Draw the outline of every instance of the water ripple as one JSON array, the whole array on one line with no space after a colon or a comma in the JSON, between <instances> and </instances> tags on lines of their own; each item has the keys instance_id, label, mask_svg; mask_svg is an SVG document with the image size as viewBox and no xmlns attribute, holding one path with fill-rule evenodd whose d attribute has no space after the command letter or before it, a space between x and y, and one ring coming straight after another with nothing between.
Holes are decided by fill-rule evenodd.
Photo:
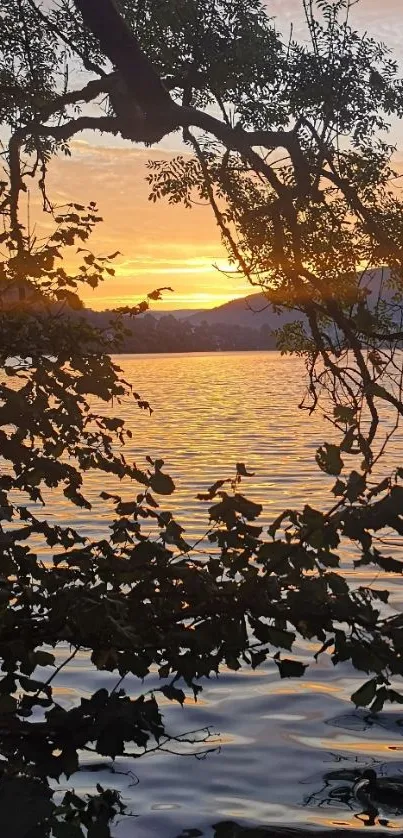
<instances>
[{"instance_id":1,"label":"water ripple","mask_svg":"<svg viewBox=\"0 0 403 838\"><path fill-rule=\"evenodd\" d=\"M103 784L119 788L137 819L122 819L114 831L119 838L172 838L193 829L206 836L213 834L211 824L228 819L251 824L286 824L308 828L327 828L338 824L348 828L361 828L354 810L338 790L354 779L356 771L372 763L387 773L389 757L396 771L403 756L402 728L397 714L381 713L379 724L370 723L363 713L354 713L349 697L360 680L350 665L344 663L335 670L325 657L303 680L279 682L275 666L268 664L256 671L224 672L207 683L197 704L189 700L182 709L167 703L163 708L166 721L178 731L209 725L216 731L222 748L204 761L158 753L140 760L117 760L113 772L106 765L95 778ZM185 355L119 356L124 376L154 408L151 418L127 401L115 410L126 419L134 434L125 454L143 467L146 455L162 457L178 488L166 505L186 529L187 539L198 539L207 528L206 506L194 497L218 479L232 476L235 463L242 460L255 475L246 482L245 491L252 499L264 503L266 524L286 506L321 505L332 482L314 466L314 450L329 437L329 426L319 414L310 419L297 406L303 392L304 369L298 361L272 353L226 353ZM50 492L47 517L79 527L89 536L97 536L106 529L111 511L99 498L103 480L93 474L86 478L86 491L94 505L92 511L76 510ZM97 688L115 684L114 675L94 672L87 655L81 654L59 678L59 699L67 706ZM90 764L73 782L82 790L90 790L94 780ZM138 489L108 478L108 489L130 498ZM355 572L350 564L347 569L352 582L362 584L374 577L364 569ZM399 576L387 575L396 602L402 601ZM127 688L135 694L143 688L135 678L127 678ZM146 681L148 689L158 683L156 674ZM392 455L401 448L402 436L398 435ZM310 654L309 644L300 644L301 653ZM382 574L376 574L379 587L386 584Z\"/></svg>"}]
</instances>

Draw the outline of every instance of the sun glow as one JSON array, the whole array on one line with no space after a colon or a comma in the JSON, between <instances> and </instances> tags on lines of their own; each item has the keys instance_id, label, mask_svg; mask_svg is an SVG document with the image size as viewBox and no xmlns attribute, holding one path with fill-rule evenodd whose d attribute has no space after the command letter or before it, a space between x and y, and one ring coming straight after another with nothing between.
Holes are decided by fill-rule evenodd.
<instances>
[{"instance_id":1,"label":"sun glow","mask_svg":"<svg viewBox=\"0 0 403 838\"><path fill-rule=\"evenodd\" d=\"M151 157L160 158L170 154L161 150L97 146L77 141L73 146L73 156L69 158L55 158L49 172L49 192L54 202L62 204L72 199L85 205L91 200L95 201L104 220L95 230L89 245L95 254L102 255L120 250L120 254L114 262L115 276L109 278L93 291L90 287L80 289L85 305L98 310L123 305L132 305L144 299L148 293L162 286L172 286L173 293L165 292L162 299L152 304L152 308L159 311L183 308L212 308L235 298L244 296L253 291L248 283L229 262L209 206L195 206L190 210L176 205L168 207L165 201L150 203L148 193L146 161ZM76 257L65 254L66 265L70 269L69 260Z\"/></svg>"}]
</instances>

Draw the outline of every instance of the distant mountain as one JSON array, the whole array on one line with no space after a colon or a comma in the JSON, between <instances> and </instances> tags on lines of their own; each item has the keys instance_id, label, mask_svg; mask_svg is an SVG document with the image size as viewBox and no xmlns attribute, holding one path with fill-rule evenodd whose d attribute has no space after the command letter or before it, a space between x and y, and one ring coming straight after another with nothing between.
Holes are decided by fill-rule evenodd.
<instances>
[{"instance_id":1,"label":"distant mountain","mask_svg":"<svg viewBox=\"0 0 403 838\"><path fill-rule=\"evenodd\" d=\"M295 320L295 312L284 312L279 315L275 313L272 306L263 293L255 293L244 298L236 299L212 309L199 311L189 317L187 321L194 325L206 324L211 325L223 324L258 329L262 326L266 326L273 330L278 328L286 323Z\"/></svg>"},{"instance_id":2,"label":"distant mountain","mask_svg":"<svg viewBox=\"0 0 403 838\"><path fill-rule=\"evenodd\" d=\"M369 269L362 274L361 283L361 287L365 287L369 291L368 300L370 306L375 305L379 299L388 302L390 301L394 293L388 284L390 280L391 273L390 269L386 267L375 269Z\"/></svg>"},{"instance_id":3,"label":"distant mountain","mask_svg":"<svg viewBox=\"0 0 403 838\"><path fill-rule=\"evenodd\" d=\"M283 311L278 314L273 310L273 306L269 303L264 293L260 292L232 301L209 310L200 310L188 317L188 322L194 325L206 324L211 325L225 324L226 325L259 329L263 326L267 327L271 330L276 330L302 316L294 311ZM386 300L391 298L391 289L385 288L390 276L390 270L385 267L364 272L362 278L361 285L369 290L369 304L374 305L380 296Z\"/></svg>"},{"instance_id":4,"label":"distant mountain","mask_svg":"<svg viewBox=\"0 0 403 838\"><path fill-rule=\"evenodd\" d=\"M244 327L251 329L259 329L263 326L271 331L280 328L287 323L292 322L297 318L303 318L294 311L284 311L277 315L264 293L260 292L240 298L210 309L155 310L153 306L146 312L136 317L135 321L139 322L150 316L159 321L168 318L174 318L194 326L205 324L211 326L220 325ZM390 270L385 267L364 272L360 283L370 291L369 298L370 305L374 305L380 295L385 301L391 298L391 290L385 287L390 276ZM94 325L105 326L113 316L112 310L94 311L86 308L86 316ZM125 318L131 323L130 318Z\"/></svg>"},{"instance_id":5,"label":"distant mountain","mask_svg":"<svg viewBox=\"0 0 403 838\"><path fill-rule=\"evenodd\" d=\"M265 350L276 348L276 337L274 331L297 319L304 320L304 315L294 311L284 311L279 314L275 312L263 293L255 293L209 310L191 311L187 310L169 311L155 313L152 309L142 315L131 318L125 315L124 322L126 333L121 351L135 353ZM369 306L373 307L380 296L384 300L390 300L392 291L384 286L389 278L389 271L378 269L363 274L360 284L368 289ZM112 315L110 311L97 312L87 309L74 315L102 329L108 328Z\"/></svg>"},{"instance_id":6,"label":"distant mountain","mask_svg":"<svg viewBox=\"0 0 403 838\"><path fill-rule=\"evenodd\" d=\"M154 318L159 319L166 316L173 316L179 320L187 319L194 315L198 313L203 310L197 309L190 309L166 310L162 310L158 311L153 309L152 304L150 310L138 316L142 318L146 316L151 313Z\"/></svg>"}]
</instances>

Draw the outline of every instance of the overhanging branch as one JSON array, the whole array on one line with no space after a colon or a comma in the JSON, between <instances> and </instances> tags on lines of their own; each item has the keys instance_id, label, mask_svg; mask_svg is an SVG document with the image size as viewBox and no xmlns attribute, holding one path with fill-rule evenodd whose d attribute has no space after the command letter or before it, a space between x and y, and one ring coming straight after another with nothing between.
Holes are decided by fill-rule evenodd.
<instances>
[{"instance_id":1,"label":"overhanging branch","mask_svg":"<svg viewBox=\"0 0 403 838\"><path fill-rule=\"evenodd\" d=\"M9 199L11 232L19 252L24 251L24 241L22 227L19 221L18 210L20 192L26 190L21 171L21 148L28 137L37 136L49 136L58 141L67 141L76 134L85 129L95 129L115 133L119 132L119 120L114 117L95 117L81 116L62 125L49 126L34 122L16 131L10 140L8 150L10 177L10 195Z\"/></svg>"},{"instance_id":2,"label":"overhanging branch","mask_svg":"<svg viewBox=\"0 0 403 838\"><path fill-rule=\"evenodd\" d=\"M179 127L186 128L197 127L212 134L228 148L236 150L249 161L255 170L264 175L283 203L289 218L293 216L290 190L279 179L271 166L266 163L253 147L259 145L272 149L285 146L294 164L296 176L300 182L300 191L306 192L309 187L309 171L295 132L280 131L276 132L265 131L247 132L231 126L209 114L191 107L181 106L174 102L156 70L141 48L136 37L120 14L113 0L73 0L82 15L85 23L99 40L101 47L111 62L119 71L136 104L142 109L151 128L150 140L157 140Z\"/></svg>"},{"instance_id":3,"label":"overhanging branch","mask_svg":"<svg viewBox=\"0 0 403 838\"><path fill-rule=\"evenodd\" d=\"M45 25L49 29L68 46L72 53L78 56L82 61L84 66L88 71L96 73L97 75L104 76L105 72L102 68L89 59L85 54L81 52L70 38L39 8L33 0L28 0L30 6Z\"/></svg>"},{"instance_id":4,"label":"overhanging branch","mask_svg":"<svg viewBox=\"0 0 403 838\"><path fill-rule=\"evenodd\" d=\"M66 106L81 103L87 103L94 100L100 93L109 93L117 83L119 73L113 72L108 75L103 76L99 79L92 80L82 88L68 92L63 95L57 97L45 105L40 111L40 119L47 120L54 114L61 112ZM33 122L30 124L33 126L37 123Z\"/></svg>"},{"instance_id":5,"label":"overhanging branch","mask_svg":"<svg viewBox=\"0 0 403 838\"><path fill-rule=\"evenodd\" d=\"M136 38L126 23L112 0L74 0L76 6L82 15L84 22L98 39L102 49L113 65L119 70L134 98L145 114L153 116L157 108L163 111L169 110L172 103L171 98L154 67L141 49Z\"/></svg>"}]
</instances>

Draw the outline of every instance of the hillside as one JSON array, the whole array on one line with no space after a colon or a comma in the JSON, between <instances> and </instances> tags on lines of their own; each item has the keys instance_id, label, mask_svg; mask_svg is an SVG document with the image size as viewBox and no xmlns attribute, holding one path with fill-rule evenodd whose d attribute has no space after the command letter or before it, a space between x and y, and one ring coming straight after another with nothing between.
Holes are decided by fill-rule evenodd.
<instances>
[{"instance_id":1,"label":"hillside","mask_svg":"<svg viewBox=\"0 0 403 838\"><path fill-rule=\"evenodd\" d=\"M275 330L290 322L294 321L298 315L294 312L283 311L279 314L275 313L272 306L262 292L249 295L244 298L234 300L215 308L208 310L200 310L187 318L189 323L196 325L203 323L210 325L224 324L232 326L242 326L248 328L258 329L262 326L266 326L271 330ZM380 295L385 299L390 298L390 290L383 288L391 272L385 268L365 272L362 279L362 286L370 289L369 302L374 304Z\"/></svg>"},{"instance_id":2,"label":"hillside","mask_svg":"<svg viewBox=\"0 0 403 838\"><path fill-rule=\"evenodd\" d=\"M156 313L152 310L134 318L124 317L124 323L127 331L121 351L133 353L263 350L276 349L275 330L296 319L304 319L303 315L293 311L284 311L277 315L262 293L255 293L209 310L189 311L160 311ZM385 300L390 299L392 292L383 286L388 277L388 271L379 269L363 274L362 285L369 289L369 306L373 306L380 295ZM76 314L80 319L84 318L98 328L107 329L113 316L111 311L96 312L88 309Z\"/></svg>"},{"instance_id":3,"label":"hillside","mask_svg":"<svg viewBox=\"0 0 403 838\"><path fill-rule=\"evenodd\" d=\"M243 298L234 300L215 308L208 310L202 310L190 316L187 321L194 325L206 324L213 325L224 323L229 326L242 326L248 328L258 329L264 325L273 330L295 319L295 313L284 312L279 315L275 313L263 293L256 293Z\"/></svg>"}]
</instances>

